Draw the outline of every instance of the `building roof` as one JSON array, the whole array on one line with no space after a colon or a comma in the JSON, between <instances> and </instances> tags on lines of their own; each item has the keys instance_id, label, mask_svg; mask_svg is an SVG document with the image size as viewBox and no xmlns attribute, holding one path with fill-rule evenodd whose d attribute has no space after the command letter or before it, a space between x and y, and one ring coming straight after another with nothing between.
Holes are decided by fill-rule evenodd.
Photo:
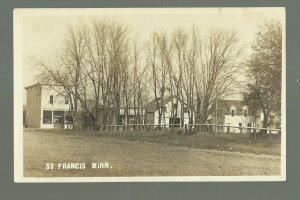
<instances>
[{"instance_id":1,"label":"building roof","mask_svg":"<svg viewBox=\"0 0 300 200\"><path fill-rule=\"evenodd\" d=\"M36 84L30 85L24 88L26 89L26 90L30 88L37 87L35 86L39 86L43 85L37 82Z\"/></svg>"},{"instance_id":2,"label":"building roof","mask_svg":"<svg viewBox=\"0 0 300 200\"><path fill-rule=\"evenodd\" d=\"M241 100L219 100L218 102L220 107L221 106L229 106L233 105L238 106L244 106L246 104L245 101Z\"/></svg>"},{"instance_id":3,"label":"building roof","mask_svg":"<svg viewBox=\"0 0 300 200\"><path fill-rule=\"evenodd\" d=\"M244 106L246 103L244 99L245 95L245 93L234 93L236 94L231 94L226 96L219 100L218 101L219 105L222 106L229 106L233 105L238 106Z\"/></svg>"},{"instance_id":4,"label":"building roof","mask_svg":"<svg viewBox=\"0 0 300 200\"><path fill-rule=\"evenodd\" d=\"M230 94L223 97L222 100L228 100L243 101L244 99L245 93L232 93L234 94Z\"/></svg>"},{"instance_id":5,"label":"building roof","mask_svg":"<svg viewBox=\"0 0 300 200\"><path fill-rule=\"evenodd\" d=\"M44 86L42 85L49 86L64 86L60 84L52 84L40 83L38 82L32 85L30 85L24 88L27 90L27 89L39 86ZM71 85L70 85L68 86L73 86Z\"/></svg>"},{"instance_id":6,"label":"building roof","mask_svg":"<svg viewBox=\"0 0 300 200\"><path fill-rule=\"evenodd\" d=\"M161 104L161 99L159 96L158 98L151 101L147 104L145 106L145 110L146 108L147 112L153 112L157 111L157 101L158 99L158 103ZM165 98L164 101L164 105L165 105L171 101L173 99L177 97L175 96L169 96ZM179 97L178 99L180 100Z\"/></svg>"}]
</instances>

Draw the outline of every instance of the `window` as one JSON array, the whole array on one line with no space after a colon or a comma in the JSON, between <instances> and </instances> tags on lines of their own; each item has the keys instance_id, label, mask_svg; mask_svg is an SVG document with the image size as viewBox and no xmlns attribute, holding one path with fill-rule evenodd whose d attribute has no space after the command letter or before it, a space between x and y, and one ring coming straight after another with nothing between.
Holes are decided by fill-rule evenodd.
<instances>
[{"instance_id":1,"label":"window","mask_svg":"<svg viewBox=\"0 0 300 200\"><path fill-rule=\"evenodd\" d=\"M243 113L244 117L247 117L248 115L248 110L245 110L244 108Z\"/></svg>"},{"instance_id":2,"label":"window","mask_svg":"<svg viewBox=\"0 0 300 200\"><path fill-rule=\"evenodd\" d=\"M177 109L178 105L179 104L175 103L173 105L173 109Z\"/></svg>"},{"instance_id":3,"label":"window","mask_svg":"<svg viewBox=\"0 0 300 200\"><path fill-rule=\"evenodd\" d=\"M233 108L231 111L231 116L235 116L235 110Z\"/></svg>"},{"instance_id":4,"label":"window","mask_svg":"<svg viewBox=\"0 0 300 200\"><path fill-rule=\"evenodd\" d=\"M52 111L50 110L43 110L43 124L52 124Z\"/></svg>"},{"instance_id":5,"label":"window","mask_svg":"<svg viewBox=\"0 0 300 200\"><path fill-rule=\"evenodd\" d=\"M239 127L242 127L242 123L239 123Z\"/></svg>"},{"instance_id":6,"label":"window","mask_svg":"<svg viewBox=\"0 0 300 200\"><path fill-rule=\"evenodd\" d=\"M66 114L66 120L65 118L66 122L67 123L71 124L73 122L72 113L69 111L67 111Z\"/></svg>"},{"instance_id":7,"label":"window","mask_svg":"<svg viewBox=\"0 0 300 200\"><path fill-rule=\"evenodd\" d=\"M50 95L50 104L53 104L53 95Z\"/></svg>"},{"instance_id":8,"label":"window","mask_svg":"<svg viewBox=\"0 0 300 200\"><path fill-rule=\"evenodd\" d=\"M170 117L169 120L169 124L173 124L173 118Z\"/></svg>"},{"instance_id":9,"label":"window","mask_svg":"<svg viewBox=\"0 0 300 200\"><path fill-rule=\"evenodd\" d=\"M66 96L65 99L65 104L69 104L68 98Z\"/></svg>"},{"instance_id":10,"label":"window","mask_svg":"<svg viewBox=\"0 0 300 200\"><path fill-rule=\"evenodd\" d=\"M123 125L125 121L124 119L124 115L121 114L119 117L119 125Z\"/></svg>"},{"instance_id":11,"label":"window","mask_svg":"<svg viewBox=\"0 0 300 200\"><path fill-rule=\"evenodd\" d=\"M186 107L184 107L184 113L187 113L188 112L188 108Z\"/></svg>"},{"instance_id":12,"label":"window","mask_svg":"<svg viewBox=\"0 0 300 200\"><path fill-rule=\"evenodd\" d=\"M232 117L235 116L237 108L233 105L230 107L230 114Z\"/></svg>"},{"instance_id":13,"label":"window","mask_svg":"<svg viewBox=\"0 0 300 200\"><path fill-rule=\"evenodd\" d=\"M163 113L167 112L167 107L165 105L163 108Z\"/></svg>"}]
</instances>

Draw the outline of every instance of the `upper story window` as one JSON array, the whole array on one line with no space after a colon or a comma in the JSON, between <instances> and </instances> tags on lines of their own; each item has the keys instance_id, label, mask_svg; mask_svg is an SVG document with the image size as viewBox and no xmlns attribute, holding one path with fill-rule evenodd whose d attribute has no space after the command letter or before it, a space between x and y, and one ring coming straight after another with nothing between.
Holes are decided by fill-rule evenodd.
<instances>
[{"instance_id":1,"label":"upper story window","mask_svg":"<svg viewBox=\"0 0 300 200\"><path fill-rule=\"evenodd\" d=\"M175 103L173 105L173 109L177 109L178 105L179 104Z\"/></svg>"},{"instance_id":2,"label":"upper story window","mask_svg":"<svg viewBox=\"0 0 300 200\"><path fill-rule=\"evenodd\" d=\"M246 117L248 116L248 110L243 110L243 116Z\"/></svg>"},{"instance_id":3,"label":"upper story window","mask_svg":"<svg viewBox=\"0 0 300 200\"><path fill-rule=\"evenodd\" d=\"M243 116L246 117L248 116L248 108L249 107L245 106L243 108Z\"/></svg>"},{"instance_id":4,"label":"upper story window","mask_svg":"<svg viewBox=\"0 0 300 200\"><path fill-rule=\"evenodd\" d=\"M50 104L53 104L53 95L50 95Z\"/></svg>"},{"instance_id":5,"label":"upper story window","mask_svg":"<svg viewBox=\"0 0 300 200\"><path fill-rule=\"evenodd\" d=\"M235 110L233 108L231 111L231 116L235 116Z\"/></svg>"},{"instance_id":6,"label":"upper story window","mask_svg":"<svg viewBox=\"0 0 300 200\"><path fill-rule=\"evenodd\" d=\"M235 116L235 112L236 110L235 106L231 106L230 110L230 114L231 116Z\"/></svg>"}]
</instances>

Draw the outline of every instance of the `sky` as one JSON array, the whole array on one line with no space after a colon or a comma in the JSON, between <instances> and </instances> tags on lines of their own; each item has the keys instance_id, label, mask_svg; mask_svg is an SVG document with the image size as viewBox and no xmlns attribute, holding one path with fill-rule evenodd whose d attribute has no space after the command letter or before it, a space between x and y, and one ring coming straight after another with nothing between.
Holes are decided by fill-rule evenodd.
<instances>
[{"instance_id":1,"label":"sky","mask_svg":"<svg viewBox=\"0 0 300 200\"><path fill-rule=\"evenodd\" d=\"M248 45L248 50L250 49L250 45L254 38L260 24L269 19L275 19L280 21L284 24L285 17L284 8L204 8L156 9L146 9L137 8L133 9L41 9L22 9L18 10L17 15L21 16L21 23L19 23L21 32L18 36L22 42L22 45L14 48L22 48L23 87L36 83L35 76L38 71L34 68L33 63L34 58L42 59L49 58L54 55L57 48L61 47L67 27L70 25L89 21L93 18L104 18L113 20L128 25L132 34L137 35L142 41L146 41L154 31L165 31L169 33L179 27L183 28L189 31L195 24L199 27L201 32L205 32L215 28L222 28L237 31L242 42Z\"/></svg>"}]
</instances>

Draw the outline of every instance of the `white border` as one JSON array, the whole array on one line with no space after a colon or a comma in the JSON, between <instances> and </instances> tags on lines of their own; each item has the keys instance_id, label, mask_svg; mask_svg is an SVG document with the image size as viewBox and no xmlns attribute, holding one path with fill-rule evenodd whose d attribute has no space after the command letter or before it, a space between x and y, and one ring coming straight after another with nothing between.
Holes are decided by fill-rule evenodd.
<instances>
[{"instance_id":1,"label":"white border","mask_svg":"<svg viewBox=\"0 0 300 200\"><path fill-rule=\"evenodd\" d=\"M14 122L14 181L22 180L23 176L23 118L22 107L23 103L23 68L22 63L23 59L22 44L22 35L23 16L14 11L13 26L13 35L14 65Z\"/></svg>"},{"instance_id":2,"label":"white border","mask_svg":"<svg viewBox=\"0 0 300 200\"><path fill-rule=\"evenodd\" d=\"M248 10L255 12L256 9L265 10L273 9L275 11L282 14L283 19L282 62L282 104L281 108L282 116L281 164L281 175L277 176L168 176L138 177L60 177L38 178L27 178L23 177L23 127L22 123L23 87L23 68L22 64L23 58L22 46L23 16L58 16L62 15L77 16L99 15L99 13L105 15L124 14L129 15L133 13L138 14L157 14L161 13L174 14L186 13L188 9L188 13L199 13L199 11L207 13L215 12L216 7L212 9L208 8L126 8L114 8L90 9L86 8L82 9L63 9L59 8L51 9L14 9L13 18L14 54L14 182L37 182L41 183L50 182L230 182L253 181L286 181L286 12L284 7L272 8L266 8L260 7L258 8L248 8ZM243 12L243 9L235 8L222 8L222 12L229 13L233 11L237 11Z\"/></svg>"}]
</instances>

